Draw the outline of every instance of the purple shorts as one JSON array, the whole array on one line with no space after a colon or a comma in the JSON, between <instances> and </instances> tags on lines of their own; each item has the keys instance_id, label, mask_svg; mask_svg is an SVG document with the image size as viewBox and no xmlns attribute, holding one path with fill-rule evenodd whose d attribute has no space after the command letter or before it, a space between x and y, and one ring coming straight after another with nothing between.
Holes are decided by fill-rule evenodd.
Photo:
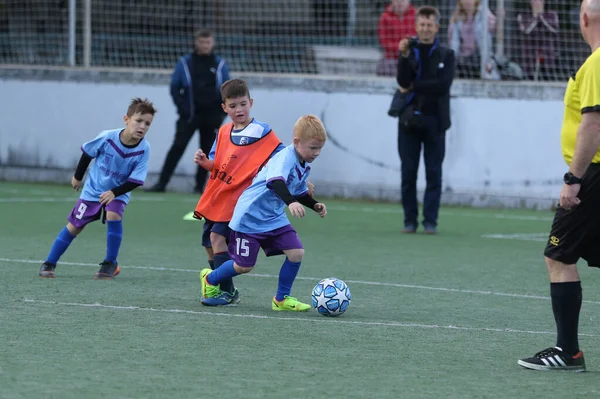
<instances>
[{"instance_id":1,"label":"purple shorts","mask_svg":"<svg viewBox=\"0 0 600 399\"><path fill-rule=\"evenodd\" d=\"M256 263L260 248L262 248L266 256L282 255L284 250L297 249L302 249L303 247L295 230L290 224L283 227L269 232L254 234L249 234L233 231L231 233L229 241L228 251L231 258L238 265L244 267L253 267Z\"/></svg>"},{"instance_id":2,"label":"purple shorts","mask_svg":"<svg viewBox=\"0 0 600 399\"><path fill-rule=\"evenodd\" d=\"M88 201L79 199L69 216L67 220L74 226L79 229L81 229L91 222L98 220L101 217L103 205L99 202ZM114 200L104 207L106 211L110 211L116 213L122 218L126 205L124 201Z\"/></svg>"}]
</instances>

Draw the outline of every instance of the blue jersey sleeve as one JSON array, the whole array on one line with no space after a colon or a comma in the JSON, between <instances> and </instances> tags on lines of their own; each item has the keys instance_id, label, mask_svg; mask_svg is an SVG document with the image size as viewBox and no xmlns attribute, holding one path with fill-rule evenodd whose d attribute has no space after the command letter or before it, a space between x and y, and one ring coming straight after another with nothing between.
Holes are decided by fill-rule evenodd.
<instances>
[{"instance_id":1,"label":"blue jersey sleeve","mask_svg":"<svg viewBox=\"0 0 600 399\"><path fill-rule=\"evenodd\" d=\"M128 181L138 184L143 185L147 176L148 170L148 166L150 155L150 150L151 149L147 148L139 161L129 176L127 180Z\"/></svg>"},{"instance_id":2,"label":"blue jersey sleeve","mask_svg":"<svg viewBox=\"0 0 600 399\"><path fill-rule=\"evenodd\" d=\"M308 194L308 188L306 184L306 181L307 175L303 177L303 178L297 186L296 185L293 193L292 191L292 195L296 197L302 196Z\"/></svg>"},{"instance_id":3,"label":"blue jersey sleeve","mask_svg":"<svg viewBox=\"0 0 600 399\"><path fill-rule=\"evenodd\" d=\"M271 159L267 165L266 176L267 183L273 180L280 179L287 183L288 182L288 178L294 167L296 163L296 157L295 152L285 151L279 153Z\"/></svg>"},{"instance_id":4,"label":"blue jersey sleeve","mask_svg":"<svg viewBox=\"0 0 600 399\"><path fill-rule=\"evenodd\" d=\"M81 148L83 152L93 158L97 158L99 151L103 146L110 131L103 131L94 139L83 144Z\"/></svg>"},{"instance_id":5,"label":"blue jersey sleeve","mask_svg":"<svg viewBox=\"0 0 600 399\"><path fill-rule=\"evenodd\" d=\"M217 137L213 143L213 144L209 153L207 156L209 160L214 160L215 155L216 151L217 142L218 138L218 135Z\"/></svg>"}]
</instances>

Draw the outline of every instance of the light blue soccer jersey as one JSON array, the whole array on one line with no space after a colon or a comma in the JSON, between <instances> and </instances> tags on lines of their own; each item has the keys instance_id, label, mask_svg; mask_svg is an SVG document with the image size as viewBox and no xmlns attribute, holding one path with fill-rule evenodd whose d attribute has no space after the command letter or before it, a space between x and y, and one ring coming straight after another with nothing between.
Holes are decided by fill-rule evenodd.
<instances>
[{"instance_id":1,"label":"light blue soccer jersey","mask_svg":"<svg viewBox=\"0 0 600 399\"><path fill-rule=\"evenodd\" d=\"M251 144L257 141L269 133L271 129L269 125L258 121L254 119L243 129L231 131L230 138L234 144L242 146ZM214 160L218 138L217 136L208 155L208 159ZM285 148L286 145L280 144L274 152L275 154Z\"/></svg>"},{"instance_id":2,"label":"light blue soccer jersey","mask_svg":"<svg viewBox=\"0 0 600 399\"><path fill-rule=\"evenodd\" d=\"M286 204L273 191L268 188L269 183L278 179L285 181L289 191L294 196L302 196L308 192L306 180L310 172L310 167L308 163L300 163L293 145L289 145L272 157L254 179L252 184L242 194L238 200L229 226L232 230L249 234L269 232L290 224L285 212Z\"/></svg>"},{"instance_id":3,"label":"light blue soccer jersey","mask_svg":"<svg viewBox=\"0 0 600 399\"><path fill-rule=\"evenodd\" d=\"M150 145L144 138L134 147L125 146L120 140L120 133L123 129L119 129L103 131L94 139L83 144L81 150L94 159L83 188L80 198L84 200L99 202L99 198L102 193L119 186L128 181L143 185L147 175L150 152ZM129 192L115 198L128 204L131 193Z\"/></svg>"}]
</instances>

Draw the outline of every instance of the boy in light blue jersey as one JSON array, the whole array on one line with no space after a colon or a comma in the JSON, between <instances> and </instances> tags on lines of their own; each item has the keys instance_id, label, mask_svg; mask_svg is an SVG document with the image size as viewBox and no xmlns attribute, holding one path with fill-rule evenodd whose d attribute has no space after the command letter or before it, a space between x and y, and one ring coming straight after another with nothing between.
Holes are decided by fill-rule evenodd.
<instances>
[{"instance_id":1,"label":"boy in light blue jersey","mask_svg":"<svg viewBox=\"0 0 600 399\"><path fill-rule=\"evenodd\" d=\"M130 198L130 192L137 187L143 185L147 175L150 152L150 145L144 138L151 124L156 111L151 102L145 99L136 98L132 100L124 117L125 128L103 131L93 140L83 144L81 157L71 181L72 186L76 192L81 188L83 177L92 159L96 159L89 172L79 200L68 217L68 223L59 234L54 243L46 260L42 265L39 273L40 277L53 278L57 262L76 236L82 231L87 224L103 217L107 224L107 247L105 260L100 265L100 269L95 275L95 279L111 279L120 272L117 259L122 239L122 219L124 210Z\"/></svg>"},{"instance_id":2,"label":"boy in light blue jersey","mask_svg":"<svg viewBox=\"0 0 600 399\"><path fill-rule=\"evenodd\" d=\"M221 86L222 107L232 121L220 127L208 156L199 148L195 154L194 161L209 172L209 179L194 212L194 217L205 219L202 237L202 244L206 251L211 269L216 269L229 259L227 240L230 234L228 224L231 219L236 202L243 190L249 186L261 166L265 164L271 155L281 147L285 148L269 125L258 121L250 116L253 103L248 86L242 79L231 79ZM240 294L230 279L221 283L221 289L231 295L233 303L239 302ZM228 175L226 181L218 177Z\"/></svg>"},{"instance_id":3,"label":"boy in light blue jersey","mask_svg":"<svg viewBox=\"0 0 600 399\"><path fill-rule=\"evenodd\" d=\"M202 296L202 303L209 306L228 305L231 297L219 289L221 282L252 270L256 262L261 247L267 256L286 254L286 259L281 267L277 292L272 302L272 309L278 311L308 311L311 306L291 296L291 288L299 270L304 253L303 247L296 232L290 223L285 213L286 204L294 217L301 218L305 215L304 205L314 210L323 218L327 213L325 205L318 202L308 194L306 181L310 171L310 164L318 157L327 137L325 129L321 121L315 115L306 115L299 118L294 127L293 143L272 157L263 169L258 173L250 187L245 190L238 200L229 226L232 230L229 241L228 253L232 258L216 270L206 269L201 270Z\"/></svg>"},{"instance_id":4,"label":"boy in light blue jersey","mask_svg":"<svg viewBox=\"0 0 600 399\"><path fill-rule=\"evenodd\" d=\"M195 217L205 219L202 238L202 243L207 253L210 269L216 269L230 259L228 252L228 241L231 231L228 225L231 220L235 206L244 189L250 186L255 176L273 155L286 148L279 140L268 124L257 121L250 115L253 104L247 83L239 79L232 79L221 86L222 107L232 121L220 127L208 157L201 148L195 153L194 161L210 172L210 178L194 212ZM220 289L231 295L231 303L239 303L241 293L235 288L232 279L221 281ZM311 193L315 186L307 182ZM218 177L228 175L227 180Z\"/></svg>"}]
</instances>

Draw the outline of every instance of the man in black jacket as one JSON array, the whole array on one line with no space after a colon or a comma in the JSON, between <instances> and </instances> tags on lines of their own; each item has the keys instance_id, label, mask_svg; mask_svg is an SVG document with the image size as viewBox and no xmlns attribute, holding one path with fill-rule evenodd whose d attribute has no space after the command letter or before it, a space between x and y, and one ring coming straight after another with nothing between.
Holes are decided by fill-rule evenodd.
<instances>
[{"instance_id":1,"label":"man in black jacket","mask_svg":"<svg viewBox=\"0 0 600 399\"><path fill-rule=\"evenodd\" d=\"M399 118L398 139L398 148L401 161L401 192L404 211L404 233L415 233L418 225L418 209L416 187L417 176L422 146L423 150L426 176L426 187L423 204L423 225L425 234L436 234L442 187L442 165L445 153L445 132L450 126L450 88L455 74L455 56L452 50L441 45L437 37L440 15L435 7L424 6L417 11L416 18L417 38L404 39L399 42L400 53L397 74L397 80L400 92L406 93L406 104Z\"/></svg>"},{"instance_id":2,"label":"man in black jacket","mask_svg":"<svg viewBox=\"0 0 600 399\"><path fill-rule=\"evenodd\" d=\"M161 171L158 183L147 190L153 192L164 192L171 177L192 136L198 129L200 134L200 148L208 155L216 136L216 132L224 120L225 114L221 107L220 87L226 81L230 79L227 63L213 52L214 40L212 33L204 28L195 32L195 52L181 58L178 62L173 73L170 88L170 92L179 115L176 125L176 131L173 143L168 153ZM198 165L194 192L202 193L207 175L206 171Z\"/></svg>"}]
</instances>

